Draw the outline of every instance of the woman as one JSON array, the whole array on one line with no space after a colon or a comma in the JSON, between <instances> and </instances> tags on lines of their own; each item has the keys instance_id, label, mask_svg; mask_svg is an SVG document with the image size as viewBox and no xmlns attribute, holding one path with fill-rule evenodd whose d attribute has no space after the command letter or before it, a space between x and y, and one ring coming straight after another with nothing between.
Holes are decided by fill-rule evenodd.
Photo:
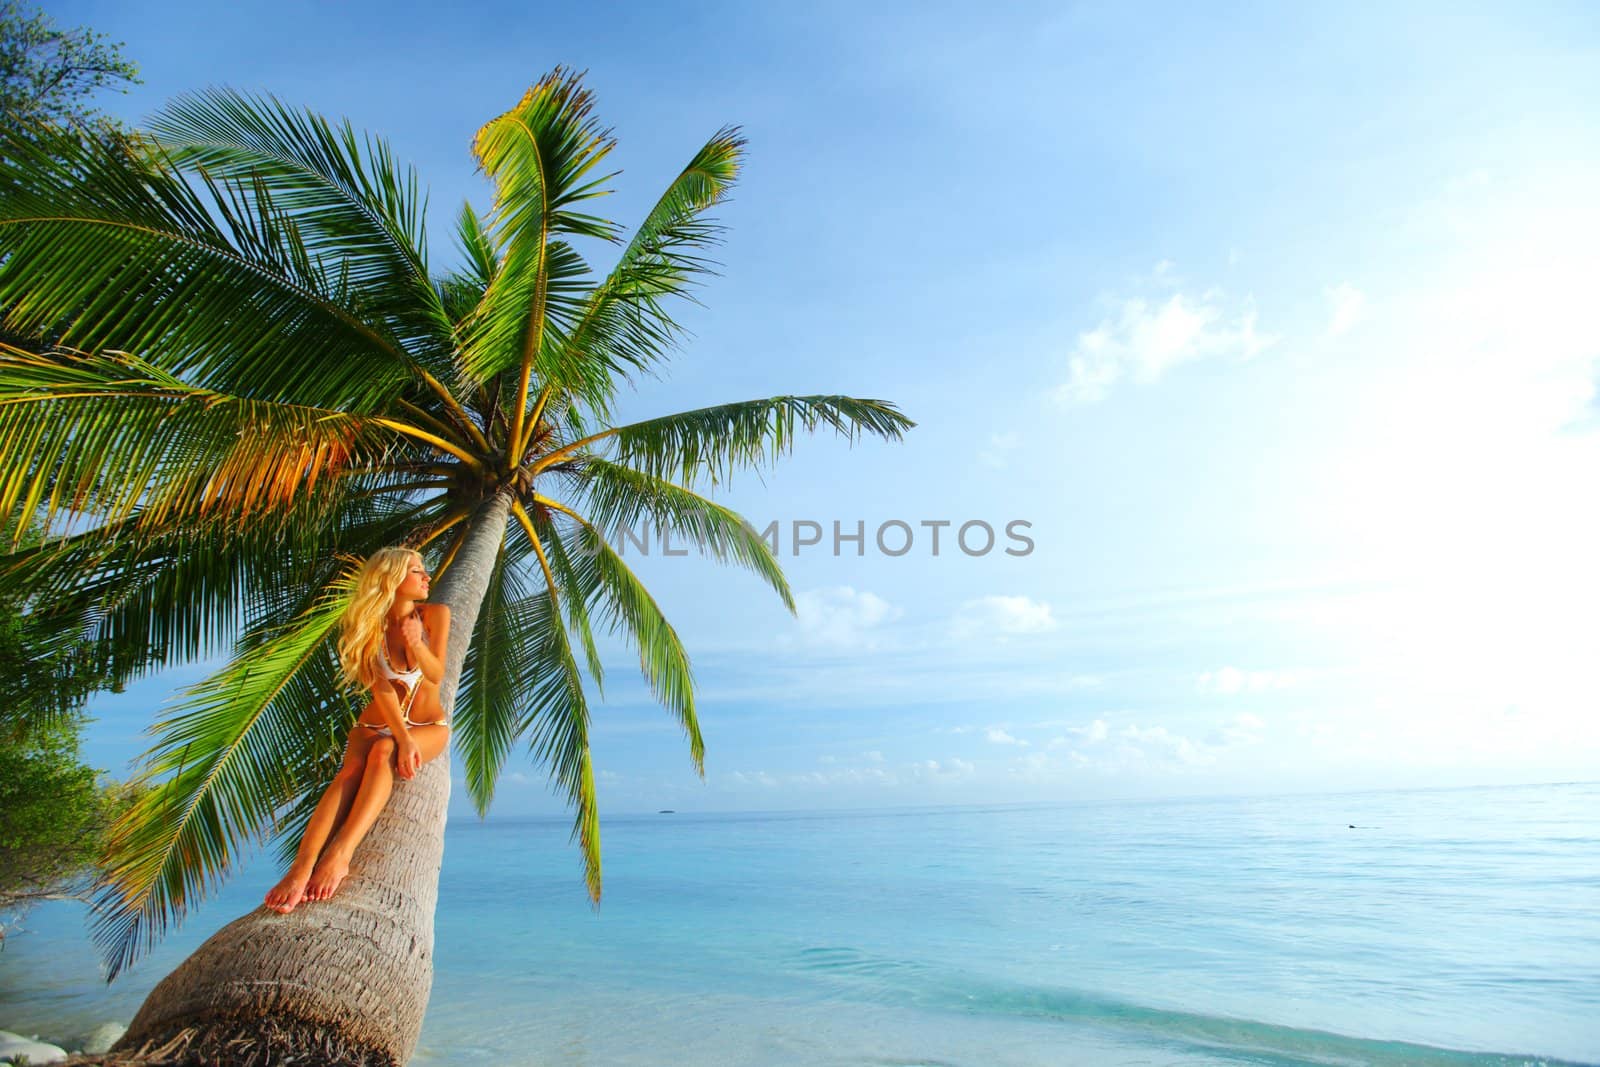
<instances>
[{"instance_id":1,"label":"woman","mask_svg":"<svg viewBox=\"0 0 1600 1067\"><path fill-rule=\"evenodd\" d=\"M331 899L348 872L351 856L389 799L395 776L408 780L447 746L450 726L439 701L439 683L443 677L450 618L448 606L418 604L428 596L429 578L421 556L407 548L385 547L368 559L357 576L356 593L342 617L338 653L344 681L371 689L372 698L350 732L342 767L312 814L290 871L265 897L266 906L288 914L301 900L316 901Z\"/></svg>"}]
</instances>

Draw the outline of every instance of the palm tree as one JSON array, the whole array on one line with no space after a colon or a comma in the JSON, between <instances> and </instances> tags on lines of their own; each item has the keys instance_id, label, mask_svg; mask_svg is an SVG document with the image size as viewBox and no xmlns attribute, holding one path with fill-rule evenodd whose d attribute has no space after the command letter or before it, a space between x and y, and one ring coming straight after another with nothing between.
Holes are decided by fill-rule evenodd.
<instances>
[{"instance_id":1,"label":"palm tree","mask_svg":"<svg viewBox=\"0 0 1600 1067\"><path fill-rule=\"evenodd\" d=\"M613 547L622 528L672 527L714 557L752 569L794 610L775 557L748 523L695 489L786 454L800 430L897 439L913 424L889 402L840 396L785 396L719 405L617 426L611 408L619 384L658 372L684 333L665 305L704 281L721 227L707 216L733 186L745 144L735 127L718 131L690 160L633 233L585 210L613 175L596 173L615 141L596 125L581 77L558 68L477 133L473 152L496 192L487 216L464 204L455 225L465 267L440 278L429 271L419 183L382 142L270 98L214 89L174 100L139 134L110 140L0 135L0 304L15 335L59 338L45 352L0 345L0 514L58 522L48 544L0 557L0 584L74 617L105 648L145 648L136 672L229 650L232 660L156 723L139 779L154 788L114 829L94 928L112 979L227 875L244 842L278 835L285 862L334 768L359 704L336 684L334 632L358 562L380 545L402 542L423 550L437 576L432 599L451 606L453 639L441 691L474 805L485 814L509 751L524 738L570 800L589 898L601 898L601 858L584 669L603 695L597 633L616 632L637 650L645 680L686 734L695 770L705 774L688 654L651 595ZM449 752L397 787L333 901L282 915L262 907L223 928L152 991L117 1050L161 1049L162 1062L262 1062L295 1051L329 1063L405 1063L415 1046L431 982L432 922L450 781ZM591 270L579 247L622 247L608 274Z\"/></svg>"}]
</instances>

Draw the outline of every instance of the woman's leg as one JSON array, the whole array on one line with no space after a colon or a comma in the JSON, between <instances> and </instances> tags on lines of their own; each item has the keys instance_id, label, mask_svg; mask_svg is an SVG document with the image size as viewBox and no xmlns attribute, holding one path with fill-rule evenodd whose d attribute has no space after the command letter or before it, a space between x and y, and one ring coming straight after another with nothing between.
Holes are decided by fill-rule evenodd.
<instances>
[{"instance_id":1,"label":"woman's leg","mask_svg":"<svg viewBox=\"0 0 1600 1067\"><path fill-rule=\"evenodd\" d=\"M393 737L383 736L375 740L368 751L365 772L347 818L325 847L307 885L305 900L325 900L331 898L348 872L348 865L356 847L364 837L389 799L393 785L396 746Z\"/></svg>"},{"instance_id":2,"label":"woman's leg","mask_svg":"<svg viewBox=\"0 0 1600 1067\"><path fill-rule=\"evenodd\" d=\"M293 910L303 898L316 861L325 843L349 810L361 783L368 751L374 740L373 731L360 727L353 727L348 741L343 765L324 794L307 825L294 860L285 876L266 895L265 902L268 907L285 914Z\"/></svg>"}]
</instances>

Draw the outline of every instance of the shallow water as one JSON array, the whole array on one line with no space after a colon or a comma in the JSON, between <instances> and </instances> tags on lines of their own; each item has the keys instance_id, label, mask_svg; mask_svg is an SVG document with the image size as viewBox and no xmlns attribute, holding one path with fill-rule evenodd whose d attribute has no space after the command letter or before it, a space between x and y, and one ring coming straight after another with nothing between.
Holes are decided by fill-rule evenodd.
<instances>
[{"instance_id":1,"label":"shallow water","mask_svg":"<svg viewBox=\"0 0 1600 1067\"><path fill-rule=\"evenodd\" d=\"M564 817L450 824L437 928L435 987L415 1064L645 1064L1038 1065L1051 1064L1445 1064L1600 1063L1600 784L1266 798L865 812L617 816L603 824L607 896L598 913L588 907ZM0 1027L64 1039L108 1018L126 1022L150 986L206 936L257 901L276 876L264 854L132 973L104 987L78 904L37 908L0 957Z\"/></svg>"}]
</instances>

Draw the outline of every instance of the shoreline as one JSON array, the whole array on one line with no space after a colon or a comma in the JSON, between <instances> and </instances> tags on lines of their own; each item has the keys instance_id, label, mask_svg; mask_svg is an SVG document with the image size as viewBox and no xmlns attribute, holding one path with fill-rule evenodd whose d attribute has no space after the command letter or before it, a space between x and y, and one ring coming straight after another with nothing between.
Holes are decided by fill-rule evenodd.
<instances>
[{"instance_id":1,"label":"shoreline","mask_svg":"<svg viewBox=\"0 0 1600 1067\"><path fill-rule=\"evenodd\" d=\"M87 1064L83 1057L102 1056L127 1031L127 1023L112 1020L97 1024L86 1032L69 1033L58 1040L52 1034L28 1034L0 1027L0 1063L13 1064L18 1057L26 1056L30 1067L36 1064Z\"/></svg>"}]
</instances>

